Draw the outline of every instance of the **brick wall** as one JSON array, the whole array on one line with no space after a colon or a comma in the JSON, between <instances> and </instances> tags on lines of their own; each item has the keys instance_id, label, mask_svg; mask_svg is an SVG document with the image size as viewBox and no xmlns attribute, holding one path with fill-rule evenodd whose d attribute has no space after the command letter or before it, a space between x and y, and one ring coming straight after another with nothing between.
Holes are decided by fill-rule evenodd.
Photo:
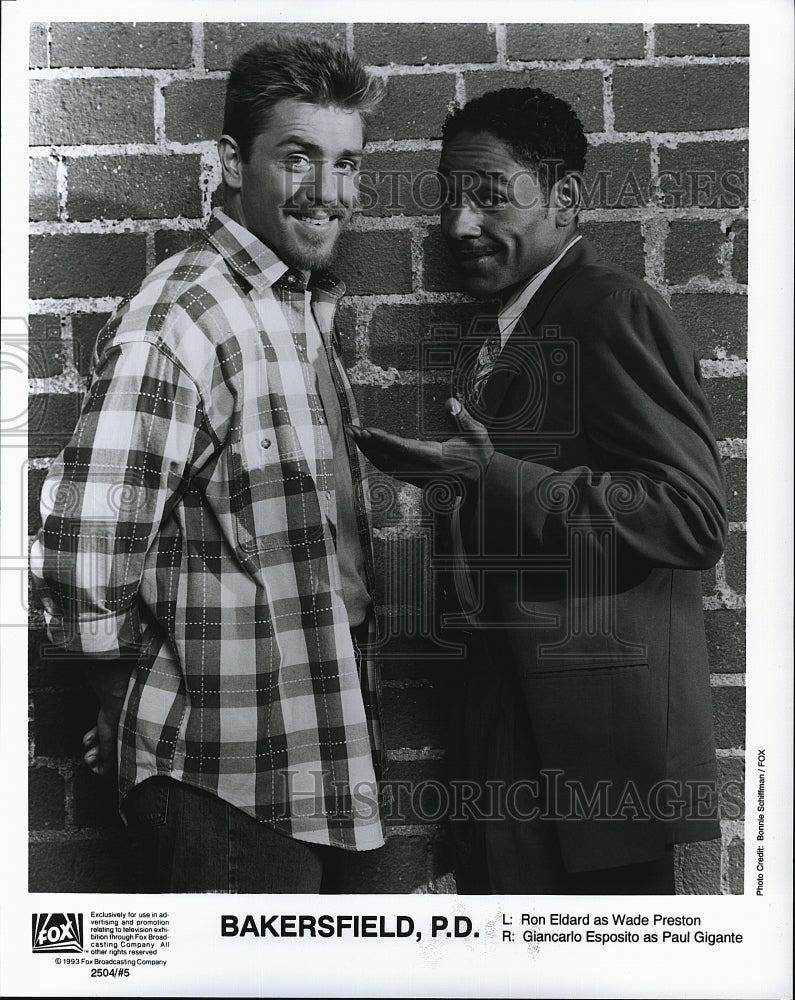
<instances>
[{"instance_id":1,"label":"brick wall","mask_svg":"<svg viewBox=\"0 0 795 1000\"><path fill-rule=\"evenodd\" d=\"M468 323L476 308L456 290L442 251L430 172L438 159L440 127L448 107L495 87L530 84L548 89L573 103L588 133L587 204L582 227L599 249L658 288L697 343L729 483L730 533L726 556L703 579L720 768L726 787L722 841L689 847L677 855L678 887L682 893L741 893L743 872L744 674L746 287L747 278L748 30L738 25L620 24L323 24L299 27L347 44L387 83L386 99L371 126L368 165L379 195L343 237L337 267L351 292L344 307L345 349L365 420L411 435L439 411L445 385L417 381L417 342L435 324ZM154 264L185 245L208 217L220 178L213 142L220 130L225 73L236 53L276 28L268 24L33 24L30 37L30 431L29 532L39 528L37 501L44 475L77 418L96 333L118 301ZM33 606L30 636L30 764L31 890L124 891L131 879L112 794L80 765L79 737L92 721L95 707L79 676L46 656L40 611ZM407 782L436 778L442 767L441 719L454 668L422 658L423 573L389 574L390 567L420 565L428 542L417 492L405 486L378 515L375 542L386 598L404 626L384 667L386 721L393 778ZM356 892L451 892L450 855L430 802L409 803L384 850L354 861L348 887Z\"/></svg>"}]
</instances>

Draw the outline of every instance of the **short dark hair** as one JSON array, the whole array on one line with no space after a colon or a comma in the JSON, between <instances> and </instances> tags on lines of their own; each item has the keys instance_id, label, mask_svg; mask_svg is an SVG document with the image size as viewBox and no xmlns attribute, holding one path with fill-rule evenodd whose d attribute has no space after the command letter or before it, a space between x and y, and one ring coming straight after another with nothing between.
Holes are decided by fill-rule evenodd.
<instances>
[{"instance_id":1,"label":"short dark hair","mask_svg":"<svg viewBox=\"0 0 795 1000\"><path fill-rule=\"evenodd\" d=\"M232 66L227 85L224 112L223 133L237 141L244 162L248 161L253 140L267 128L271 111L278 102L290 98L321 106L333 106L367 115L382 97L382 84L378 79L369 75L359 59L338 46L312 37L278 35L271 39L260 42L237 58Z\"/></svg>"},{"instance_id":2,"label":"short dark hair","mask_svg":"<svg viewBox=\"0 0 795 1000\"><path fill-rule=\"evenodd\" d=\"M507 88L484 94L451 113L442 127L442 148L461 132L487 132L502 141L511 151L519 163L530 168L537 176L546 196L557 181L568 173L584 171L587 145L581 121L570 105L552 94L536 88Z\"/></svg>"}]
</instances>

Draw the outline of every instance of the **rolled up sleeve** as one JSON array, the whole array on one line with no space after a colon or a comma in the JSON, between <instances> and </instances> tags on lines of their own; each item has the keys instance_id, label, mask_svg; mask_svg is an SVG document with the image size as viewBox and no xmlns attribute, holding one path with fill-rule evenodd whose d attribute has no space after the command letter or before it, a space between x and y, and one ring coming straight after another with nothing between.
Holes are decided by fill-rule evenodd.
<instances>
[{"instance_id":1,"label":"rolled up sleeve","mask_svg":"<svg viewBox=\"0 0 795 1000\"><path fill-rule=\"evenodd\" d=\"M146 557L160 525L189 478L204 410L194 381L173 358L156 343L137 341L110 345L96 371L72 438L53 464L43 486L41 503L42 527L31 554L31 568L42 597L52 641L62 652L108 658L136 653L144 638L138 598Z\"/></svg>"}]
</instances>

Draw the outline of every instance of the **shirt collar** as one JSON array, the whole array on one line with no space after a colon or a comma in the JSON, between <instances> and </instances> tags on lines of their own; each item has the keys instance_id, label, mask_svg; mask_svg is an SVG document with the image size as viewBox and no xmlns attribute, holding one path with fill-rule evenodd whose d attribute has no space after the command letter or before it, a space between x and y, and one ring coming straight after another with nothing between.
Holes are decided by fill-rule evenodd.
<instances>
[{"instance_id":1,"label":"shirt collar","mask_svg":"<svg viewBox=\"0 0 795 1000\"><path fill-rule=\"evenodd\" d=\"M204 234L233 270L240 275L259 293L270 288L287 275L294 275L296 290L320 288L327 295L338 298L344 294L345 285L327 271L312 273L308 281L302 272L292 269L272 250L256 236L222 210L216 207L212 213Z\"/></svg>"},{"instance_id":2,"label":"shirt collar","mask_svg":"<svg viewBox=\"0 0 795 1000\"><path fill-rule=\"evenodd\" d=\"M498 324L503 347L507 339L532 298L539 289L547 277L568 251L572 247L582 238L582 234L577 234L551 263L531 277L528 282L517 291L511 297L500 309L498 315Z\"/></svg>"}]
</instances>

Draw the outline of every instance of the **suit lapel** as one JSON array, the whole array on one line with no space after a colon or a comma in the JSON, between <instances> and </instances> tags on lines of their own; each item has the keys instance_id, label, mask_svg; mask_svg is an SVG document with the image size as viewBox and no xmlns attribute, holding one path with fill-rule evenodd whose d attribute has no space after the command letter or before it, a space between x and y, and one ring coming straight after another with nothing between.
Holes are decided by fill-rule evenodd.
<instances>
[{"instance_id":1,"label":"suit lapel","mask_svg":"<svg viewBox=\"0 0 795 1000\"><path fill-rule=\"evenodd\" d=\"M537 340L536 328L540 325L551 302L577 273L584 264L595 263L599 258L590 243L583 237L568 252L531 299L502 350L491 374L483 387L482 408L485 414L496 416L513 381L523 370L527 362L528 340Z\"/></svg>"},{"instance_id":2,"label":"suit lapel","mask_svg":"<svg viewBox=\"0 0 795 1000\"><path fill-rule=\"evenodd\" d=\"M566 283L586 264L595 263L599 258L584 236L568 251L542 284L530 301L522 317L525 328L530 331L538 325L552 300ZM519 332L521 324L517 324L515 333Z\"/></svg>"},{"instance_id":3,"label":"suit lapel","mask_svg":"<svg viewBox=\"0 0 795 1000\"><path fill-rule=\"evenodd\" d=\"M532 298L511 334L483 388L482 399L482 409L486 415L496 416L513 381L522 370L527 352L527 339L536 340L535 330L541 323L550 304L566 285L579 271L583 265L596 262L599 257L584 237L564 255L561 261L552 271Z\"/></svg>"}]
</instances>

